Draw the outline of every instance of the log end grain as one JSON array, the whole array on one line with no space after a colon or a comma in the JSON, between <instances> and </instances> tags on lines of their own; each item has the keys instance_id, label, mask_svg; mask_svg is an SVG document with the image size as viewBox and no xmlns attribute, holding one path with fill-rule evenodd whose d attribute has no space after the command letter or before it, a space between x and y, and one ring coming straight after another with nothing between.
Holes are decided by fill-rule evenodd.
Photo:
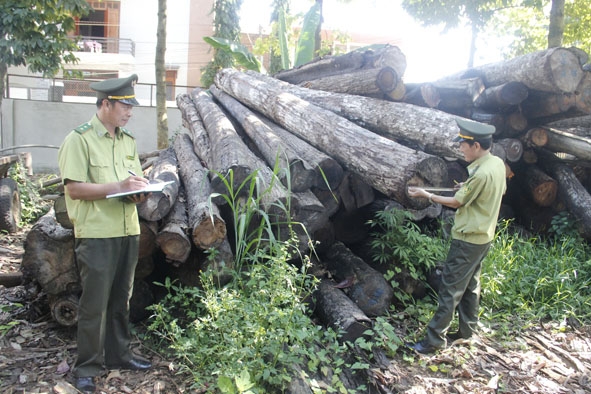
<instances>
[{"instance_id":1,"label":"log end grain","mask_svg":"<svg viewBox=\"0 0 591 394\"><path fill-rule=\"evenodd\" d=\"M200 219L194 227L192 233L192 238L195 245L199 248L205 250L220 245L226 237L226 227L225 223L221 218L216 216L214 217L207 216Z\"/></svg>"}]
</instances>

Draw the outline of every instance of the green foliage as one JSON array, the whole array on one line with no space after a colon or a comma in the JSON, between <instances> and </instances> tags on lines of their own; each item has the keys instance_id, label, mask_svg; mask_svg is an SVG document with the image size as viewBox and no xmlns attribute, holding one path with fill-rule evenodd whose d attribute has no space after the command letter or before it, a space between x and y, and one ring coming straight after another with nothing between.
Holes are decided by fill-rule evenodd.
<instances>
[{"instance_id":1,"label":"green foliage","mask_svg":"<svg viewBox=\"0 0 591 394\"><path fill-rule=\"evenodd\" d=\"M169 292L162 302L151 307L154 312L149 330L163 347L169 347L185 370L193 374L196 387L224 393L252 393L281 392L292 379L296 365L333 376L331 391L346 392L340 377L344 363L346 347L338 342L338 334L315 325L307 314L304 299L310 296L315 288L316 279L306 273L310 259L303 257L301 267L289 263L296 239L280 242L272 236L271 225L261 206L261 199L268 190L260 187L260 182L255 174L234 189L233 176L231 171L224 180L229 194L213 196L225 198L233 212L235 239L235 272L229 284L222 288L217 287L212 274L204 273L201 277L201 288L185 288L167 280L163 285Z\"/></svg>"},{"instance_id":2,"label":"green foliage","mask_svg":"<svg viewBox=\"0 0 591 394\"><path fill-rule=\"evenodd\" d=\"M212 12L214 16L214 32L213 36L219 38L226 39L230 42L240 42L240 34L239 11L242 4L242 0L215 0L214 6ZM214 53L213 60L202 69L201 84L207 88L213 83L215 75L220 69L234 67L234 58L229 52L219 49L214 49Z\"/></svg>"},{"instance_id":3,"label":"green foliage","mask_svg":"<svg viewBox=\"0 0 591 394\"><path fill-rule=\"evenodd\" d=\"M222 50L232 55L235 62L247 69L263 73L265 72L263 65L260 62L245 46L239 43L233 42L223 38L211 37L203 37L204 41L211 45L214 49Z\"/></svg>"},{"instance_id":4,"label":"green foliage","mask_svg":"<svg viewBox=\"0 0 591 394\"><path fill-rule=\"evenodd\" d=\"M295 62L294 66L297 67L311 61L315 57L316 39L316 32L321 24L321 18L322 2L316 2L305 15L296 50Z\"/></svg>"},{"instance_id":5,"label":"green foliage","mask_svg":"<svg viewBox=\"0 0 591 394\"><path fill-rule=\"evenodd\" d=\"M14 180L17 184L19 192L21 205L21 221L24 223L34 223L49 210L50 206L41 199L38 186L27 176L27 170L22 164L17 162L8 170L8 176Z\"/></svg>"},{"instance_id":6,"label":"green foliage","mask_svg":"<svg viewBox=\"0 0 591 394\"><path fill-rule=\"evenodd\" d=\"M72 52L78 50L75 41L68 37L66 33L74 31L75 25L75 17L86 15L90 8L86 1L80 0L3 0L0 4L0 30L2 38L0 42L0 63L4 66L13 66L28 65L30 72L40 72L50 75L55 75L64 63L75 63L77 60Z\"/></svg>"},{"instance_id":7,"label":"green foliage","mask_svg":"<svg viewBox=\"0 0 591 394\"><path fill-rule=\"evenodd\" d=\"M487 258L483 261L482 284L482 306L487 314L513 321L518 317L525 319L550 319L557 320L574 317L585 320L591 319L591 249L580 237L554 237L547 241L536 239L525 239L510 232L508 222L503 222L500 227Z\"/></svg>"},{"instance_id":8,"label":"green foliage","mask_svg":"<svg viewBox=\"0 0 591 394\"><path fill-rule=\"evenodd\" d=\"M20 321L16 320L12 320L4 323L0 323L0 336L4 337L11 329L19 325ZM12 303L7 305L0 305L0 313L4 314L10 312L14 309L21 308L24 306L19 303Z\"/></svg>"},{"instance_id":9,"label":"green foliage","mask_svg":"<svg viewBox=\"0 0 591 394\"><path fill-rule=\"evenodd\" d=\"M400 267L404 268L413 279L424 280L428 272L435 267L436 263L444 259L447 251L447 243L424 234L416 223L411 220L412 216L408 211L396 209L389 209L377 212L375 219L368 222L373 230L372 234L371 247L374 261L383 264L390 264L396 272L400 272Z\"/></svg>"}]
</instances>

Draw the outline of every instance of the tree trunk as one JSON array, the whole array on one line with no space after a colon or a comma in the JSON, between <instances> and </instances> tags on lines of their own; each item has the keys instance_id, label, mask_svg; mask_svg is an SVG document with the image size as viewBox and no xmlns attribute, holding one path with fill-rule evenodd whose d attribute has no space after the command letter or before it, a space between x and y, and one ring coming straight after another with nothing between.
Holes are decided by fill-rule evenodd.
<instances>
[{"instance_id":1,"label":"tree trunk","mask_svg":"<svg viewBox=\"0 0 591 394\"><path fill-rule=\"evenodd\" d=\"M436 108L441 101L440 97L439 92L435 86L431 83L423 83L421 84L406 84L406 92L402 100L406 103L420 106L430 108Z\"/></svg>"},{"instance_id":2,"label":"tree trunk","mask_svg":"<svg viewBox=\"0 0 591 394\"><path fill-rule=\"evenodd\" d=\"M491 110L501 112L512 106L517 105L524 101L528 97L529 91L524 83L512 81L499 85L490 87L486 89L478 96L474 102L475 107L487 110Z\"/></svg>"},{"instance_id":3,"label":"tree trunk","mask_svg":"<svg viewBox=\"0 0 591 394\"><path fill-rule=\"evenodd\" d=\"M506 61L502 61L472 68L447 78L462 78L481 77L486 87L489 87L511 82L521 82L530 89L548 92L554 92L573 93L584 75L577 55L568 49L562 48L551 48L520 56Z\"/></svg>"},{"instance_id":4,"label":"tree trunk","mask_svg":"<svg viewBox=\"0 0 591 394\"><path fill-rule=\"evenodd\" d=\"M140 237L139 254L138 258L141 260L142 259L152 255L156 248L156 236L158 232L158 226L157 222L153 222L144 220L140 220Z\"/></svg>"},{"instance_id":5,"label":"tree trunk","mask_svg":"<svg viewBox=\"0 0 591 394\"><path fill-rule=\"evenodd\" d=\"M380 68L356 70L354 71L302 82L299 85L306 88L331 92L367 96L378 96L388 95L393 92L401 81L395 70L390 66Z\"/></svg>"},{"instance_id":6,"label":"tree trunk","mask_svg":"<svg viewBox=\"0 0 591 394\"><path fill-rule=\"evenodd\" d=\"M562 45L562 41L564 32L564 16L565 0L552 0L551 4L550 17L550 21L548 31L548 48L559 47Z\"/></svg>"},{"instance_id":7,"label":"tree trunk","mask_svg":"<svg viewBox=\"0 0 591 394\"><path fill-rule=\"evenodd\" d=\"M184 191L182 188L172 208L167 216L163 220L163 225L156 237L156 242L166 256L167 260L171 261L175 264L180 264L185 262L188 257L191 250L191 241L187 235L187 231L189 227L186 207L187 205Z\"/></svg>"},{"instance_id":8,"label":"tree trunk","mask_svg":"<svg viewBox=\"0 0 591 394\"><path fill-rule=\"evenodd\" d=\"M388 310L393 299L394 293L393 289L385 279L382 274L372 268L359 257L354 254L341 242L335 242L330 248L326 254L327 266L337 280L350 282L342 286L347 286L349 296L364 313L369 316L379 316L385 314Z\"/></svg>"},{"instance_id":9,"label":"tree trunk","mask_svg":"<svg viewBox=\"0 0 591 394\"><path fill-rule=\"evenodd\" d=\"M210 171L212 191L220 194L237 193L241 184L255 171L256 167L253 163L253 155L238 135L231 122L219 107L203 89L194 89L193 100L209 136L211 146L210 161L207 165ZM215 202L221 204L227 202L222 198L215 198ZM247 192L246 188L242 188L243 193Z\"/></svg>"},{"instance_id":10,"label":"tree trunk","mask_svg":"<svg viewBox=\"0 0 591 394\"><path fill-rule=\"evenodd\" d=\"M296 152L287 145L264 123L260 119L257 115L231 96L212 86L210 90L216 98L224 107L241 125L248 136L254 143L266 161L267 165L273 168L277 167L280 178L285 186L290 187L292 191L297 192L308 190L316 182L316 175L313 167L298 156Z\"/></svg>"},{"instance_id":11,"label":"tree trunk","mask_svg":"<svg viewBox=\"0 0 591 394\"><path fill-rule=\"evenodd\" d=\"M544 164L548 169L549 173L558 183L558 194L560 199L565 202L569 211L577 220L577 226L580 233L586 240L591 240L591 197L584 187L576 177L573 171L567 166L558 162L548 162Z\"/></svg>"},{"instance_id":12,"label":"tree trunk","mask_svg":"<svg viewBox=\"0 0 591 394\"><path fill-rule=\"evenodd\" d=\"M73 229L73 225L70 220L67 210L65 199L65 194L60 194L54 201L54 206L53 206L57 222L63 227L67 229Z\"/></svg>"},{"instance_id":13,"label":"tree trunk","mask_svg":"<svg viewBox=\"0 0 591 394\"><path fill-rule=\"evenodd\" d=\"M335 283L326 279L321 281L315 294L317 301L315 312L326 326L331 327L337 331L344 331L343 340L352 342L361 337L365 331L371 328L371 321L356 304L339 289L335 287Z\"/></svg>"},{"instance_id":14,"label":"tree trunk","mask_svg":"<svg viewBox=\"0 0 591 394\"><path fill-rule=\"evenodd\" d=\"M255 72L247 71L243 74L269 85L277 95L281 92L292 94L302 99L343 117L365 128L392 140L400 142L430 154L445 157L463 159L463 155L459 152L457 144L453 140L459 131L455 119L458 117L436 109L422 107L406 103L392 102L372 98L311 90L288 84Z\"/></svg>"},{"instance_id":15,"label":"tree trunk","mask_svg":"<svg viewBox=\"0 0 591 394\"><path fill-rule=\"evenodd\" d=\"M163 182L174 181L165 187L161 193L152 193L147 197L145 201L138 205L138 213L141 218L150 221L156 221L160 220L168 214L172 207L178 195L179 186L179 182L177 166L177 160L173 148L169 148L160 152L159 156L152 170L149 175L150 182Z\"/></svg>"},{"instance_id":16,"label":"tree trunk","mask_svg":"<svg viewBox=\"0 0 591 394\"><path fill-rule=\"evenodd\" d=\"M538 166L533 165L527 167L524 175L526 184L527 191L531 198L538 206L545 207L551 206L555 201L557 194L557 182L541 170Z\"/></svg>"},{"instance_id":17,"label":"tree trunk","mask_svg":"<svg viewBox=\"0 0 591 394\"><path fill-rule=\"evenodd\" d=\"M274 123L266 117L260 117L261 121L267 125L271 131L278 137L304 161L313 167L315 172L315 180L312 186L316 187L323 190L333 190L338 187L342 180L344 172L340 164L334 159L311 145L307 142Z\"/></svg>"},{"instance_id":18,"label":"tree trunk","mask_svg":"<svg viewBox=\"0 0 591 394\"><path fill-rule=\"evenodd\" d=\"M572 134L564 131L547 127L538 127L528 131L525 137L526 142L536 147L542 147L552 152L560 153L561 152L570 154L582 160L586 160L591 161L591 139Z\"/></svg>"},{"instance_id":19,"label":"tree trunk","mask_svg":"<svg viewBox=\"0 0 591 394\"><path fill-rule=\"evenodd\" d=\"M218 245L226 238L226 228L225 221L221 218L218 206L209 200L211 189L206 169L202 165L194 151L192 142L187 134L181 134L175 139L174 146L179 162L179 172L185 188L187 201L188 224L191 229L193 243L199 248L204 250Z\"/></svg>"},{"instance_id":20,"label":"tree trunk","mask_svg":"<svg viewBox=\"0 0 591 394\"><path fill-rule=\"evenodd\" d=\"M75 293L81 290L79 282L79 276L75 262L74 249L74 235L72 230L61 227L56 220L53 209L39 219L27 234L24 246L25 250L21 264L21 269L25 283L36 281L47 295L57 295L65 293Z\"/></svg>"},{"instance_id":21,"label":"tree trunk","mask_svg":"<svg viewBox=\"0 0 591 394\"><path fill-rule=\"evenodd\" d=\"M469 79L453 80L445 80L434 82L433 85L439 93L440 102L437 107L447 112L453 110L471 108L476 100L485 89L483 82L480 78L467 78Z\"/></svg>"},{"instance_id":22,"label":"tree trunk","mask_svg":"<svg viewBox=\"0 0 591 394\"><path fill-rule=\"evenodd\" d=\"M447 181L446 166L441 158L410 149L375 134L331 112L310 104L290 94L286 93L245 74L232 69L223 69L216 76L216 85L250 107L254 107L290 131L336 159L351 171L357 173L367 184L409 206L425 205L425 202L410 198L406 193L408 185L440 185ZM392 163L397 163L396 167L392 168ZM362 147L358 141L363 141Z\"/></svg>"},{"instance_id":23,"label":"tree trunk","mask_svg":"<svg viewBox=\"0 0 591 394\"><path fill-rule=\"evenodd\" d=\"M371 49L361 52L355 51L339 56L329 56L318 59L296 68L282 71L274 75L275 78L297 85L307 81L311 81L317 79L341 74L367 68L379 68L389 66L393 68L398 76L401 78L406 70L406 57L399 48L395 46L386 45L383 47L375 50Z\"/></svg>"},{"instance_id":24,"label":"tree trunk","mask_svg":"<svg viewBox=\"0 0 591 394\"><path fill-rule=\"evenodd\" d=\"M157 119L157 143L158 149L165 149L168 145L168 122L166 100L167 93L166 74L165 62L166 42L167 6L167 0L158 0L158 15L157 38L155 60L156 97Z\"/></svg>"},{"instance_id":25,"label":"tree trunk","mask_svg":"<svg viewBox=\"0 0 591 394\"><path fill-rule=\"evenodd\" d=\"M211 163L210 154L211 149L209 136L206 131L200 116L191 97L185 94L177 96L177 104L182 113L183 123L187 123L187 128L190 132L192 142L194 151L201 161L202 166L209 168L207 163Z\"/></svg>"}]
</instances>

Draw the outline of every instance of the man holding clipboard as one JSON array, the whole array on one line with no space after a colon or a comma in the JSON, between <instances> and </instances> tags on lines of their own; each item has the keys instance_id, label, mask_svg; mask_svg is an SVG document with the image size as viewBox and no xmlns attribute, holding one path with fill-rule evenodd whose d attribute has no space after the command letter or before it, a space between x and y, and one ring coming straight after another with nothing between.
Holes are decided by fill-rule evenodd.
<instances>
[{"instance_id":1,"label":"man holding clipboard","mask_svg":"<svg viewBox=\"0 0 591 394\"><path fill-rule=\"evenodd\" d=\"M149 184L145 178L134 175L142 172L135 139L131 133L124 128L131 116L133 106L139 104L135 98L134 85L137 80L137 74L126 78L112 79L94 83L89 86L97 92L97 112L90 121L74 129L65 139L58 153L58 161L65 188L67 212L74 226L76 259L81 279L82 293L80 298L77 334L78 356L73 369L76 389L86 393L96 391L94 377L102 374L105 365L108 369L122 368L136 370L146 370L152 366L149 362L134 355L130 352L129 307L138 255L140 230L136 204L142 202L146 197L144 193L130 195L123 198L105 198L111 194L144 190Z\"/></svg>"}]
</instances>

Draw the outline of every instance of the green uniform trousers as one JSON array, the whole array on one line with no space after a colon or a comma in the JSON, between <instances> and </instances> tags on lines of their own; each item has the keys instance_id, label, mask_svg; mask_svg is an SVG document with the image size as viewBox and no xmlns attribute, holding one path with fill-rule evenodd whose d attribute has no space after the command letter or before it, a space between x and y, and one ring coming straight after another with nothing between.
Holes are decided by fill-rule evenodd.
<instances>
[{"instance_id":1,"label":"green uniform trousers","mask_svg":"<svg viewBox=\"0 0 591 394\"><path fill-rule=\"evenodd\" d=\"M79 303L77 334L78 355L73 371L76 377L96 376L103 372L103 365L123 365L131 359L130 345L131 339L129 323L129 301L132 294L135 269L138 261L139 235L113 238L83 238L75 240L75 252L82 285L82 292Z\"/></svg>"},{"instance_id":2,"label":"green uniform trousers","mask_svg":"<svg viewBox=\"0 0 591 394\"><path fill-rule=\"evenodd\" d=\"M459 334L466 339L471 336L477 327L481 285L480 281L481 267L482 260L486 257L490 247L490 243L479 245L453 239L443 269L440 288L438 294L438 309L428 325L426 338L431 346L442 347L446 346L445 335L453 319L457 308L459 318Z\"/></svg>"}]
</instances>

